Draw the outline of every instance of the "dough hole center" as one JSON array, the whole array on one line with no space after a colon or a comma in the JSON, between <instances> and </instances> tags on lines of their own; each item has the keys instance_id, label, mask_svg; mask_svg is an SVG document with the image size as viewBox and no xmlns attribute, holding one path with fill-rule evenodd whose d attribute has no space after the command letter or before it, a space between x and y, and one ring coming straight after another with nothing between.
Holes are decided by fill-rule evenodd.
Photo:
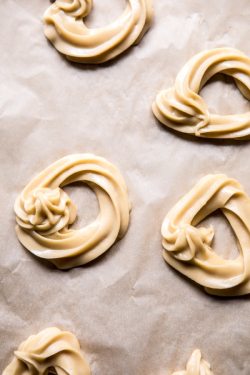
<instances>
[{"instance_id":1,"label":"dough hole center","mask_svg":"<svg viewBox=\"0 0 250 375\"><path fill-rule=\"evenodd\" d=\"M124 10L126 6L126 1L119 0L119 1L112 2L112 8L110 5L110 0L94 0L93 3L93 8L89 15L84 19L84 23L90 28L99 28L104 27L116 20L121 15Z\"/></svg>"},{"instance_id":2,"label":"dough hole center","mask_svg":"<svg viewBox=\"0 0 250 375\"><path fill-rule=\"evenodd\" d=\"M87 184L80 182L76 182L66 186L62 188L69 196L73 202L77 207L77 217L74 223L69 227L75 229L79 229L85 227L96 219L99 213L99 207L98 200L95 193Z\"/></svg>"},{"instance_id":3,"label":"dough hole center","mask_svg":"<svg viewBox=\"0 0 250 375\"><path fill-rule=\"evenodd\" d=\"M217 74L210 79L200 91L199 94L205 101L211 114L228 115L239 114L243 113L250 112L250 103L242 94L236 85L233 78L224 74ZM223 108L223 111L220 109Z\"/></svg>"},{"instance_id":4,"label":"dough hole center","mask_svg":"<svg viewBox=\"0 0 250 375\"><path fill-rule=\"evenodd\" d=\"M231 260L236 259L239 255L237 240L232 228L230 224L227 219L220 210L217 210L202 221L197 227L208 227L213 226L215 234L212 242L211 246L216 253L223 258L227 260Z\"/></svg>"}]
</instances>

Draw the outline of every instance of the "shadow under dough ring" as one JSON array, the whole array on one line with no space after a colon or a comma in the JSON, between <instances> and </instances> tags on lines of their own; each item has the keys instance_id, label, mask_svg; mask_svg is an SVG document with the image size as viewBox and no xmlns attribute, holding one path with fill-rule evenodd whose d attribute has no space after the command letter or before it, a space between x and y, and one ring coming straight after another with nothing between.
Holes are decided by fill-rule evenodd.
<instances>
[{"instance_id":1,"label":"shadow under dough ring","mask_svg":"<svg viewBox=\"0 0 250 375\"><path fill-rule=\"evenodd\" d=\"M181 273L194 281L204 287L208 293L216 295L233 296L242 295L250 293L250 198L247 196L242 187L236 180L229 179L226 175L208 175L200 180L170 211L165 218L163 222L161 231L163 239L163 256L167 263ZM213 239L214 231L212 227L196 227L200 222L216 210L220 210L224 214L232 228L238 242L239 254L236 259L225 259L217 254L210 246Z\"/></svg>"},{"instance_id":2,"label":"shadow under dough ring","mask_svg":"<svg viewBox=\"0 0 250 375\"><path fill-rule=\"evenodd\" d=\"M177 76L174 87L160 92L157 96L153 106L153 111L158 120L168 127L180 132L194 135L198 137L208 138L235 139L250 139L250 112L242 114L228 115L220 115L210 113L207 105L203 98L199 95L199 92L209 79L219 72L232 77L243 96L250 101L250 58L237 49L229 48L219 48L202 52L192 57L181 70Z\"/></svg>"},{"instance_id":3,"label":"shadow under dough ring","mask_svg":"<svg viewBox=\"0 0 250 375\"><path fill-rule=\"evenodd\" d=\"M21 194L17 199L14 206L17 222L16 231L19 241L31 252L37 256L48 260L61 269L66 269L85 264L96 258L105 252L119 239L126 233L129 222L130 204L124 179L116 167L103 158L90 154L73 154L65 157L52 164L37 176L26 186ZM87 226L77 230L71 229L70 225L76 220L76 207L62 187L75 182L84 182L95 192L98 199L100 212L96 220Z\"/></svg>"},{"instance_id":4,"label":"shadow under dough ring","mask_svg":"<svg viewBox=\"0 0 250 375\"><path fill-rule=\"evenodd\" d=\"M88 29L83 20L90 12L92 8L92 0L56 0L47 10L44 15L44 21L45 27L44 31L46 36L58 51L65 55L70 60L82 63L102 63L112 59L119 55L133 45L139 42L150 26L152 15L152 5L151 0L127 0L127 7L121 16L112 23L105 27Z\"/></svg>"},{"instance_id":5,"label":"shadow under dough ring","mask_svg":"<svg viewBox=\"0 0 250 375\"><path fill-rule=\"evenodd\" d=\"M88 364L84 358L81 352L79 343L76 337L72 333L59 330L58 328L53 327L42 330L39 334L31 336L19 346L18 350L14 352L15 357L3 372L3 375L17 375L42 374L73 375L92 375Z\"/></svg>"}]
</instances>

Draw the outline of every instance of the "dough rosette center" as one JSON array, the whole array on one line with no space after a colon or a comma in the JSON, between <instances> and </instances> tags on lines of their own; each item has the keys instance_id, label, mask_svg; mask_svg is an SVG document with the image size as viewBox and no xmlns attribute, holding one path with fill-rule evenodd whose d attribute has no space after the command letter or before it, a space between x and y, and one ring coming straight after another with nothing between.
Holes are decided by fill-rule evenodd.
<instances>
[{"instance_id":1,"label":"dough rosette center","mask_svg":"<svg viewBox=\"0 0 250 375\"><path fill-rule=\"evenodd\" d=\"M56 2L56 6L63 11L69 15L73 17L77 17L82 18L87 16L91 10L92 6L92 0L57 0Z\"/></svg>"},{"instance_id":2,"label":"dough rosette center","mask_svg":"<svg viewBox=\"0 0 250 375\"><path fill-rule=\"evenodd\" d=\"M186 224L176 228L172 234L166 240L168 251L171 251L174 257L182 261L190 261L194 258L205 254L207 248L209 248L211 243L214 236L214 231L212 227L208 228L203 227L201 228L196 228L193 226Z\"/></svg>"},{"instance_id":3,"label":"dough rosette center","mask_svg":"<svg viewBox=\"0 0 250 375\"><path fill-rule=\"evenodd\" d=\"M67 194L60 188L53 189L45 188L37 188L29 193L26 199L19 201L19 206L15 207L17 223L23 228L37 231L47 235L55 233L73 223L76 217L76 208L75 206Z\"/></svg>"}]
</instances>

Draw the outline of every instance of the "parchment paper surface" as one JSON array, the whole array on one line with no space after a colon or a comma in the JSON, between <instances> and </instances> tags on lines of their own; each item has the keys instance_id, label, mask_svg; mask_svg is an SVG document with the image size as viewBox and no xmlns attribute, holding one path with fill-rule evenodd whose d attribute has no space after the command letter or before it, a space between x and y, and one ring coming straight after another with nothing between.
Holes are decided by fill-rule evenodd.
<instances>
[{"instance_id":1,"label":"parchment paper surface","mask_svg":"<svg viewBox=\"0 0 250 375\"><path fill-rule=\"evenodd\" d=\"M167 211L205 174L220 172L238 179L250 195L250 142L213 142L186 138L164 128L154 118L151 111L152 102L158 90L172 85L179 70L190 57L203 49L224 46L237 47L250 56L249 32L250 0L154 0L155 17L152 27L139 45L111 63L93 67L69 63L49 44L43 34L42 15L50 3L46 0L1 0L0 5L1 30L0 39L1 56L0 63L1 84L0 119L1 204L0 228L0 372L10 362L14 351L23 340L47 327L53 326L72 331L79 339L94 375L168 375L174 370L182 370L193 349L200 348L204 356L212 365L215 375L250 375L250 301L248 297L229 299L212 298L168 267L162 260L160 226ZM104 157L119 167L127 183L133 207L130 226L127 235L101 258L92 264L65 272L59 271L35 258L19 244L14 231L15 221L13 206L16 197L33 176L54 161L68 154L90 152ZM231 81L216 79L205 87L202 93L209 103L211 110L221 113L240 113L250 109L249 103L243 99ZM98 207L95 195L86 187L77 186L66 189L79 208L78 226L86 224L97 215ZM94 0L95 7L87 23L92 26L101 26L115 19L124 10L125 0ZM218 214L209 220L216 229L215 250L228 257L237 254L235 241L226 221Z\"/></svg>"}]
</instances>

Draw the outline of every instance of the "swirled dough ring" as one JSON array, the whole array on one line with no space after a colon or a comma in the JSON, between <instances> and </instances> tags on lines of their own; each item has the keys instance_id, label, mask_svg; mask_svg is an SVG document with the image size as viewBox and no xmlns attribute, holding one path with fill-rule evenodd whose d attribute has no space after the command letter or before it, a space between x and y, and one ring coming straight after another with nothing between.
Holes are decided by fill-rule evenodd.
<instances>
[{"instance_id":1,"label":"swirled dough ring","mask_svg":"<svg viewBox=\"0 0 250 375\"><path fill-rule=\"evenodd\" d=\"M90 13L92 6L92 0L58 0L49 7L44 16L45 30L45 34L58 51L65 55L70 60L83 63L102 63L112 59L119 55L133 45L139 42L148 29L150 25L152 17L152 7L151 0L127 0L128 3L125 11L116 21L105 27L90 29L84 24L83 19Z\"/></svg>"},{"instance_id":2,"label":"swirled dough ring","mask_svg":"<svg viewBox=\"0 0 250 375\"><path fill-rule=\"evenodd\" d=\"M246 194L241 186L238 182L223 175L207 175L198 182L196 186L179 201L170 211L164 220L162 225L163 247L163 256L167 263L183 274L204 287L208 293L218 295L233 296L247 294L250 292L250 199ZM214 235L214 231L212 227L207 228L203 227L196 227L201 221L213 212L219 209L224 214L231 226L238 241L239 247L239 256L232 260L223 258L216 254L210 246Z\"/></svg>"},{"instance_id":3,"label":"swirled dough ring","mask_svg":"<svg viewBox=\"0 0 250 375\"><path fill-rule=\"evenodd\" d=\"M196 349L192 354L186 366L186 370L182 371L175 372L171 375L213 375L213 373L211 370L210 364L207 362L202 358L200 350Z\"/></svg>"},{"instance_id":4,"label":"swirled dough ring","mask_svg":"<svg viewBox=\"0 0 250 375\"><path fill-rule=\"evenodd\" d=\"M98 257L111 247L115 241L123 236L128 228L130 205L124 180L117 168L103 158L88 154L76 154L64 157L48 167L29 183L15 202L15 210L17 223L16 232L21 243L36 256L49 260L59 268L64 269L85 264ZM96 220L84 228L77 230L69 228L76 218L76 207L61 187L75 182L83 182L89 185L96 193L99 203L100 212Z\"/></svg>"},{"instance_id":5,"label":"swirled dough ring","mask_svg":"<svg viewBox=\"0 0 250 375\"><path fill-rule=\"evenodd\" d=\"M2 375L43 375L51 373L59 375L90 375L91 373L89 366L81 352L79 343L75 336L69 332L64 332L54 327L42 330L39 334L31 336L19 346L18 350L14 352L15 357L11 363L7 366Z\"/></svg>"},{"instance_id":6,"label":"swirled dough ring","mask_svg":"<svg viewBox=\"0 0 250 375\"><path fill-rule=\"evenodd\" d=\"M201 89L211 77L218 73L222 73L233 78L237 86L245 98L250 100L250 60L244 53L232 48L219 48L202 52L196 55L185 65L177 76L174 87L160 92L157 96L153 106L153 112L160 122L171 128L180 132L191 134L199 137L214 138L250 139L250 111L244 114L224 115L211 114L203 98L198 94Z\"/></svg>"}]
</instances>

